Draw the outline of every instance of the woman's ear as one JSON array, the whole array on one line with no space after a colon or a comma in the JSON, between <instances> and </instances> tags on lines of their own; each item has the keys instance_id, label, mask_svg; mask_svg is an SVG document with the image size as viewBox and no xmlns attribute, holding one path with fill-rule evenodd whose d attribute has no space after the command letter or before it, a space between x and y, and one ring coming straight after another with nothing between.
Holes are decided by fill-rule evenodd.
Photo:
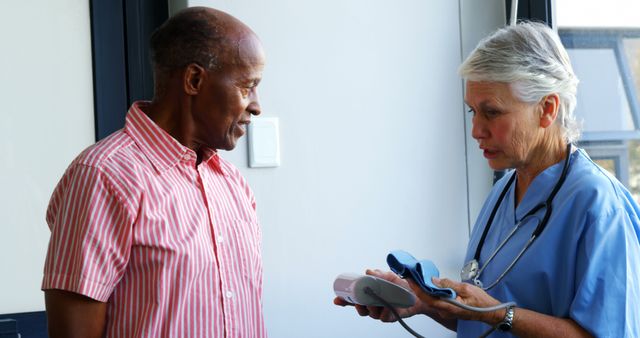
<instances>
[{"instance_id":1,"label":"woman's ear","mask_svg":"<svg viewBox=\"0 0 640 338\"><path fill-rule=\"evenodd\" d=\"M551 126L556 119L558 115L559 107L559 103L560 103L558 94L553 93L544 97L540 102L541 111L540 122L540 126L544 128Z\"/></svg>"},{"instance_id":2,"label":"woman's ear","mask_svg":"<svg viewBox=\"0 0 640 338\"><path fill-rule=\"evenodd\" d=\"M206 70L201 66L192 62L191 64L187 65L183 73L183 84L184 92L188 95L197 95L200 91L204 83L205 78L208 75Z\"/></svg>"}]
</instances>

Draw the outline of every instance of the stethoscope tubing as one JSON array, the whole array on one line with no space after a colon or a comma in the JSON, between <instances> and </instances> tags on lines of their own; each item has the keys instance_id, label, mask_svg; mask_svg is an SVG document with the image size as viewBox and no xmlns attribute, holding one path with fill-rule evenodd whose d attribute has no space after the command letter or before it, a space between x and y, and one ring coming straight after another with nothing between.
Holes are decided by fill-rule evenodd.
<instances>
[{"instance_id":1,"label":"stethoscope tubing","mask_svg":"<svg viewBox=\"0 0 640 338\"><path fill-rule=\"evenodd\" d=\"M570 142L567 146L567 153L561 174L552 191L545 202L537 205L524 215L514 228L500 244L483 265L471 278L475 284L481 286L484 290L488 290L494 287L514 266L524 253L540 235L546 226L550 217L552 210L552 203L557 193L565 181L570 163L572 145ZM526 219L530 217L535 217L535 215L541 208L546 208L544 216L532 234L527 243L501 275L491 284L485 288L479 281L479 278L485 269L498 253L514 235L520 228ZM474 255L473 261L479 262L480 254L493 220L501 204L516 176L514 171L497 200L483 231ZM465 267L471 263L470 261Z\"/></svg>"},{"instance_id":2,"label":"stethoscope tubing","mask_svg":"<svg viewBox=\"0 0 640 338\"><path fill-rule=\"evenodd\" d=\"M487 266L501 250L516 232L517 232L528 217L537 217L534 215L528 215L516 224L516 226L511 231L493 252L491 256L487 259L484 265L478 270L477 274L479 277ZM525 251L523 250L520 252L522 253ZM529 242L533 242L530 239ZM536 237L532 236L531 238ZM518 257L521 255L520 253Z\"/></svg>"}]
</instances>

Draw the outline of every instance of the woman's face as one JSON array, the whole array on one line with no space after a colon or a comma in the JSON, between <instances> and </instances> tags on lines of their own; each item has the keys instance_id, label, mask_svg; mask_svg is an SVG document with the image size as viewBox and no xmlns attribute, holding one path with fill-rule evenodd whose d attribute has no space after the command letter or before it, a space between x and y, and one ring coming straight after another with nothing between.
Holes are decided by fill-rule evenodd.
<instances>
[{"instance_id":1,"label":"woman's face","mask_svg":"<svg viewBox=\"0 0 640 338\"><path fill-rule=\"evenodd\" d=\"M472 137L478 141L480 148L490 167L495 170L502 170L512 168L523 168L531 164L532 150L542 139L542 129L540 125L540 105L522 102L514 96L508 83L467 81L466 88L465 101L473 114L472 123Z\"/></svg>"}]
</instances>

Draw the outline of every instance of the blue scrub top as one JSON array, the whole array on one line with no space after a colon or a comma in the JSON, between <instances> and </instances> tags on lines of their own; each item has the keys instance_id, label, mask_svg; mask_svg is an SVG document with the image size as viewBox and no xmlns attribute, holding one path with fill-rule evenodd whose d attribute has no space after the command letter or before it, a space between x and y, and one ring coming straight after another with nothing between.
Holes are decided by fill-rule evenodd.
<instances>
[{"instance_id":1,"label":"blue scrub top","mask_svg":"<svg viewBox=\"0 0 640 338\"><path fill-rule=\"evenodd\" d=\"M519 307L558 317L571 318L596 337L640 337L640 208L626 188L611 175L593 162L583 150L579 149L571 154L571 161L566 180L553 201L553 209L545 230L523 255L510 272L487 293L502 302L515 301ZM532 182L520 204L515 208L515 184L511 185L497 212L482 249L479 262L481 267L521 218L538 204L546 200L561 174L564 160L542 171ZM538 223L536 216L532 218L512 237L486 268L480 279L486 287L497 279L525 245ZM465 262L472 259L488 218L499 196L512 173L509 173L495 184L480 213L472 232ZM459 320L457 327L458 337L476 337L488 329L488 325L481 322ZM495 332L489 337L511 337L509 333ZM535 214L539 220L544 214L544 209Z\"/></svg>"}]
</instances>

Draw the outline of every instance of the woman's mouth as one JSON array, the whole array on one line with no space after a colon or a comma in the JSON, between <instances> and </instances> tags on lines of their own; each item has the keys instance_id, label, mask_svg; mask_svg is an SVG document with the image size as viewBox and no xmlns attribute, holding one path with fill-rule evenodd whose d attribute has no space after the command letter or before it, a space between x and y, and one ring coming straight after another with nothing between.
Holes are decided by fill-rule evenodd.
<instances>
[{"instance_id":1,"label":"woman's mouth","mask_svg":"<svg viewBox=\"0 0 640 338\"><path fill-rule=\"evenodd\" d=\"M500 151L488 149L483 149L483 156L487 159L492 159L496 158L499 152Z\"/></svg>"}]
</instances>

